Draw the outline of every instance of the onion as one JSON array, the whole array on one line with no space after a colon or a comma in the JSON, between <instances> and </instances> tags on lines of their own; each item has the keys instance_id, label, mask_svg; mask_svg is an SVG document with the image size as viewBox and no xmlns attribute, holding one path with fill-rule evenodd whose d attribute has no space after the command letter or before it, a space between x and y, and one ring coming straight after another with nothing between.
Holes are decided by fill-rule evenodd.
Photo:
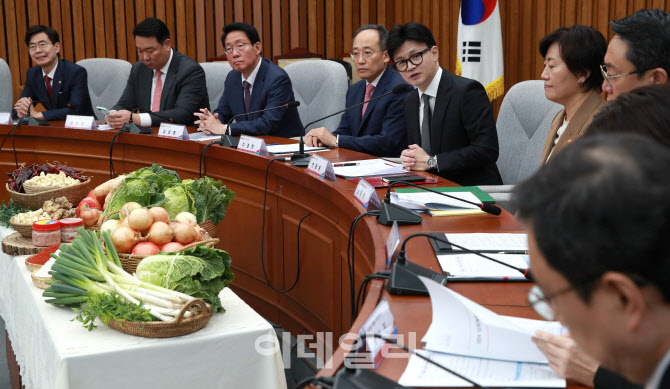
<instances>
[{"instance_id":1,"label":"onion","mask_svg":"<svg viewBox=\"0 0 670 389\"><path fill-rule=\"evenodd\" d=\"M209 235L207 231L202 227L198 225L199 226L194 227L196 234L196 240L198 241L202 241L208 239L209 239Z\"/></svg>"},{"instance_id":2,"label":"onion","mask_svg":"<svg viewBox=\"0 0 670 389\"><path fill-rule=\"evenodd\" d=\"M117 228L121 226L121 221L117 219L111 219L104 222L101 227L101 233L108 230L111 235Z\"/></svg>"},{"instance_id":3,"label":"onion","mask_svg":"<svg viewBox=\"0 0 670 389\"><path fill-rule=\"evenodd\" d=\"M139 203L135 202L128 202L122 206L119 215L120 213L120 218L122 221L134 210L142 207Z\"/></svg>"},{"instance_id":4,"label":"onion","mask_svg":"<svg viewBox=\"0 0 670 389\"><path fill-rule=\"evenodd\" d=\"M151 214L147 208L139 208L130 212L127 218L129 227L136 231L146 231L153 223L153 218Z\"/></svg>"},{"instance_id":5,"label":"onion","mask_svg":"<svg viewBox=\"0 0 670 389\"><path fill-rule=\"evenodd\" d=\"M158 245L163 245L173 240L174 234L172 229L167 223L160 221L153 223L149 229L148 234L150 241Z\"/></svg>"},{"instance_id":6,"label":"onion","mask_svg":"<svg viewBox=\"0 0 670 389\"><path fill-rule=\"evenodd\" d=\"M139 233L134 231L130 227L120 226L112 233L111 238L115 249L120 253L129 253L138 241L140 236Z\"/></svg>"},{"instance_id":7,"label":"onion","mask_svg":"<svg viewBox=\"0 0 670 389\"><path fill-rule=\"evenodd\" d=\"M181 244L177 242L169 242L161 247L160 250L162 252L173 252L181 250L184 246Z\"/></svg>"},{"instance_id":8,"label":"onion","mask_svg":"<svg viewBox=\"0 0 670 389\"><path fill-rule=\"evenodd\" d=\"M155 244L151 242L141 242L136 244L132 250L132 254L139 255L154 255L160 253L160 247Z\"/></svg>"},{"instance_id":9,"label":"onion","mask_svg":"<svg viewBox=\"0 0 670 389\"><path fill-rule=\"evenodd\" d=\"M167 211L164 208L160 207L155 207L148 209L151 214L153 218L154 222L160 221L165 223L169 223L169 215Z\"/></svg>"},{"instance_id":10,"label":"onion","mask_svg":"<svg viewBox=\"0 0 670 389\"><path fill-rule=\"evenodd\" d=\"M93 209L86 209L81 212L80 216L83 221L84 226L86 227L90 227L96 224L99 218L100 214L97 210Z\"/></svg>"},{"instance_id":11,"label":"onion","mask_svg":"<svg viewBox=\"0 0 670 389\"><path fill-rule=\"evenodd\" d=\"M189 225L182 223L174 223L173 227L174 237L175 241L185 245L193 242L196 238L196 233L194 228Z\"/></svg>"},{"instance_id":12,"label":"onion","mask_svg":"<svg viewBox=\"0 0 670 389\"><path fill-rule=\"evenodd\" d=\"M197 225L197 221L196 216L189 212L180 212L175 218L175 220L179 222L184 223L192 227L194 227Z\"/></svg>"}]
</instances>

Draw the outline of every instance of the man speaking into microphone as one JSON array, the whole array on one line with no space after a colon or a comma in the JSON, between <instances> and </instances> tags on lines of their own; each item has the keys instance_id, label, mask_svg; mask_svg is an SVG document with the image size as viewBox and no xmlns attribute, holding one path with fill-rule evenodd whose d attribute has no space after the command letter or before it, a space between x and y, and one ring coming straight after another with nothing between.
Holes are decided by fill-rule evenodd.
<instances>
[{"instance_id":1,"label":"man speaking into microphone","mask_svg":"<svg viewBox=\"0 0 670 389\"><path fill-rule=\"evenodd\" d=\"M246 134L256 136L270 135L284 137L299 136L302 130L302 124L297 110L292 108L268 110L264 112L255 112L284 105L295 100L291 81L285 71L267 59L262 57L262 43L255 27L246 23L232 23L224 26L221 39L225 50L227 59L233 69L226 78L224 92L214 113L203 107L193 114L199 118L195 122L202 132L237 136ZM228 128L226 124L232 118L241 115Z\"/></svg>"},{"instance_id":2,"label":"man speaking into microphone","mask_svg":"<svg viewBox=\"0 0 670 389\"><path fill-rule=\"evenodd\" d=\"M403 110L403 99L410 88L408 84L407 92L397 94L393 93L344 113L337 129L332 133L324 127L312 129L305 137L305 143L309 146L318 146L339 147L367 153L380 157L399 157L402 150L407 147L407 136ZM383 25L363 25L354 34L350 55L361 79L348 90L346 96L346 106L348 107L364 102L391 91L400 84L406 84L401 75L387 66L389 59L386 49L388 32Z\"/></svg>"}]
</instances>

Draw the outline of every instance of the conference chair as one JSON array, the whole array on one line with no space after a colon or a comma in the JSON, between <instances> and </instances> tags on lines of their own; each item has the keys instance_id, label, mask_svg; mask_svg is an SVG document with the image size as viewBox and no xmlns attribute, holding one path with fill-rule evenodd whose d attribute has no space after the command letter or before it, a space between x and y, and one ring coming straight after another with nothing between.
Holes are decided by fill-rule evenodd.
<instances>
[{"instance_id":1,"label":"conference chair","mask_svg":"<svg viewBox=\"0 0 670 389\"><path fill-rule=\"evenodd\" d=\"M327 60L306 60L289 64L285 69L292 83L295 99L301 103L298 109L301 120L304 125L335 112L344 109L348 82L347 74L343 66L335 62ZM334 116L318 122L305 129L308 131L313 128L325 127L331 131L335 130L339 124L341 113Z\"/></svg>"},{"instance_id":2,"label":"conference chair","mask_svg":"<svg viewBox=\"0 0 670 389\"><path fill-rule=\"evenodd\" d=\"M11 112L13 104L13 95L12 80L11 73L9 67L5 61L0 57L0 112Z\"/></svg>"},{"instance_id":3,"label":"conference chair","mask_svg":"<svg viewBox=\"0 0 670 389\"><path fill-rule=\"evenodd\" d=\"M285 53L281 55L274 56L274 62L280 67L285 69L288 65L296 62L308 60L318 60L323 59L323 56L319 54L310 52L306 49L301 47L296 47Z\"/></svg>"},{"instance_id":4,"label":"conference chair","mask_svg":"<svg viewBox=\"0 0 670 389\"><path fill-rule=\"evenodd\" d=\"M105 114L94 107L101 106L110 109L117 103L125 88L132 65L128 62L124 60L108 58L91 58L78 61L77 64L86 69L88 80L88 87L92 105L95 113L98 120L104 120Z\"/></svg>"},{"instance_id":5,"label":"conference chair","mask_svg":"<svg viewBox=\"0 0 670 389\"><path fill-rule=\"evenodd\" d=\"M511 206L511 192L515 184L519 183L530 176L539 169L542 149L552 121L562 106L546 99L544 92L544 82L540 80L531 80L518 83L510 88L503 100L496 123L499 142L499 154L497 165L502 177L503 185L493 186L481 186L480 188L489 193L495 199L496 203L511 213L517 212Z\"/></svg>"},{"instance_id":6,"label":"conference chair","mask_svg":"<svg viewBox=\"0 0 670 389\"><path fill-rule=\"evenodd\" d=\"M345 69L347 75L348 81L349 88L352 84L352 73L353 71L351 63L348 62L340 59L333 58L329 58L328 60L336 62L342 65Z\"/></svg>"},{"instance_id":7,"label":"conference chair","mask_svg":"<svg viewBox=\"0 0 670 389\"><path fill-rule=\"evenodd\" d=\"M227 62L206 62L200 63L205 73L206 79L206 83L210 105L212 111L218 107L219 101L224 92L225 82L228 74L232 69L231 65Z\"/></svg>"}]
</instances>

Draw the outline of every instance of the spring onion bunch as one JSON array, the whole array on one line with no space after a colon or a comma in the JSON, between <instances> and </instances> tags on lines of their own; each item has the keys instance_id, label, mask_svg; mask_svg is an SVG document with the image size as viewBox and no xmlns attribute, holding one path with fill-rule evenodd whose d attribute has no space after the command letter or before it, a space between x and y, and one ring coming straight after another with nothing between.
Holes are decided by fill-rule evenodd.
<instances>
[{"instance_id":1,"label":"spring onion bunch","mask_svg":"<svg viewBox=\"0 0 670 389\"><path fill-rule=\"evenodd\" d=\"M42 293L46 302L54 305L77 306L87 301L90 297L101 294L117 294L121 300L137 305L141 302L151 315L162 321L173 321L185 305L194 298L189 295L141 281L123 270L117 253L111 241L111 237L108 231L102 232L102 238L98 238L95 232L80 228L71 245L61 245L59 255L50 254L56 259L49 272L54 279L46 282L51 286ZM104 240L107 250L102 249L102 240ZM189 317L191 312L186 312L184 317Z\"/></svg>"}]
</instances>

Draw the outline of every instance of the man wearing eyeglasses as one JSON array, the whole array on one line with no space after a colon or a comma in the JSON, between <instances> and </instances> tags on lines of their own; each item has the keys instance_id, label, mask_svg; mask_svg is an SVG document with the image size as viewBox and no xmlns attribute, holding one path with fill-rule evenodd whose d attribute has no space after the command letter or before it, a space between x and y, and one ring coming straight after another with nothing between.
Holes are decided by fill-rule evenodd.
<instances>
[{"instance_id":1,"label":"man wearing eyeglasses","mask_svg":"<svg viewBox=\"0 0 670 389\"><path fill-rule=\"evenodd\" d=\"M67 60L59 59L60 53L59 33L50 27L40 25L30 26L26 34L25 39L31 59L37 65L27 70L25 84L19 99L14 106L13 116L18 117L29 115L41 120L65 120L67 114L93 116L87 81L87 73L85 69ZM47 111L37 112L33 106L40 102Z\"/></svg>"},{"instance_id":2,"label":"man wearing eyeglasses","mask_svg":"<svg viewBox=\"0 0 670 389\"><path fill-rule=\"evenodd\" d=\"M224 26L221 40L225 50L227 59L233 69L227 76L223 94L215 111L211 113L207 108L193 114L199 118L195 123L201 131L207 133L224 134L237 136L246 134L256 136L269 135L285 137L299 136L303 127L297 110L293 108L271 110L256 114L245 115L239 118L227 128L226 124L233 116L279 106L295 100L291 81L285 71L269 60L262 57L262 43L255 27L246 23L232 23Z\"/></svg>"},{"instance_id":3,"label":"man wearing eyeglasses","mask_svg":"<svg viewBox=\"0 0 670 389\"><path fill-rule=\"evenodd\" d=\"M139 60L133 65L124 92L111 113L106 116L107 121L113 128L119 128L129 121L146 127L159 126L162 121L188 125L193 123L192 111L209 104L204 71L198 63L173 49L171 45L170 33L164 22L156 18L147 18L134 27L133 34Z\"/></svg>"},{"instance_id":4,"label":"man wearing eyeglasses","mask_svg":"<svg viewBox=\"0 0 670 389\"><path fill-rule=\"evenodd\" d=\"M410 22L403 26L397 25L390 32L388 50L396 68L408 83L419 88L407 95L404 104L405 117L410 147L401 153L401 160L405 169L423 171L427 170L461 185L495 185L503 183L496 165L499 148L493 110L484 88L479 82L451 74L439 65L439 51L432 34L428 28L420 23Z\"/></svg>"},{"instance_id":5,"label":"man wearing eyeglasses","mask_svg":"<svg viewBox=\"0 0 670 389\"><path fill-rule=\"evenodd\" d=\"M403 99L407 93L389 94L389 95L362 105L358 108L346 111L343 115L337 130L332 133L324 127L312 129L305 137L305 143L310 146L340 147L358 151L381 157L399 157L403 149L407 147L407 136L403 108ZM352 41L352 50L350 54L361 80L349 88L346 95L346 106L352 106L382 95L391 91L400 84L406 84L402 76L394 70L387 67L389 57L386 48L388 32L383 25L363 25L354 34Z\"/></svg>"},{"instance_id":6,"label":"man wearing eyeglasses","mask_svg":"<svg viewBox=\"0 0 670 389\"><path fill-rule=\"evenodd\" d=\"M620 95L638 87L653 84L662 84L668 82L668 76L670 69L670 14L655 8L651 10L643 9L617 21L611 21L610 26L615 34L609 44L601 70L605 78L602 88L607 94L607 101L614 100Z\"/></svg>"},{"instance_id":7,"label":"man wearing eyeglasses","mask_svg":"<svg viewBox=\"0 0 670 389\"><path fill-rule=\"evenodd\" d=\"M528 227L530 267L536 286L529 296L529 302L541 317L551 320L560 320L569 330L577 345L606 368L616 371L632 382L650 388L670 388L670 256L667 240L670 229L670 175L666 172L670 162L670 150L651 138L632 134L605 134L581 139L551 159L546 166L528 180L515 188L518 216ZM616 387L611 384L602 387Z\"/></svg>"}]
</instances>

